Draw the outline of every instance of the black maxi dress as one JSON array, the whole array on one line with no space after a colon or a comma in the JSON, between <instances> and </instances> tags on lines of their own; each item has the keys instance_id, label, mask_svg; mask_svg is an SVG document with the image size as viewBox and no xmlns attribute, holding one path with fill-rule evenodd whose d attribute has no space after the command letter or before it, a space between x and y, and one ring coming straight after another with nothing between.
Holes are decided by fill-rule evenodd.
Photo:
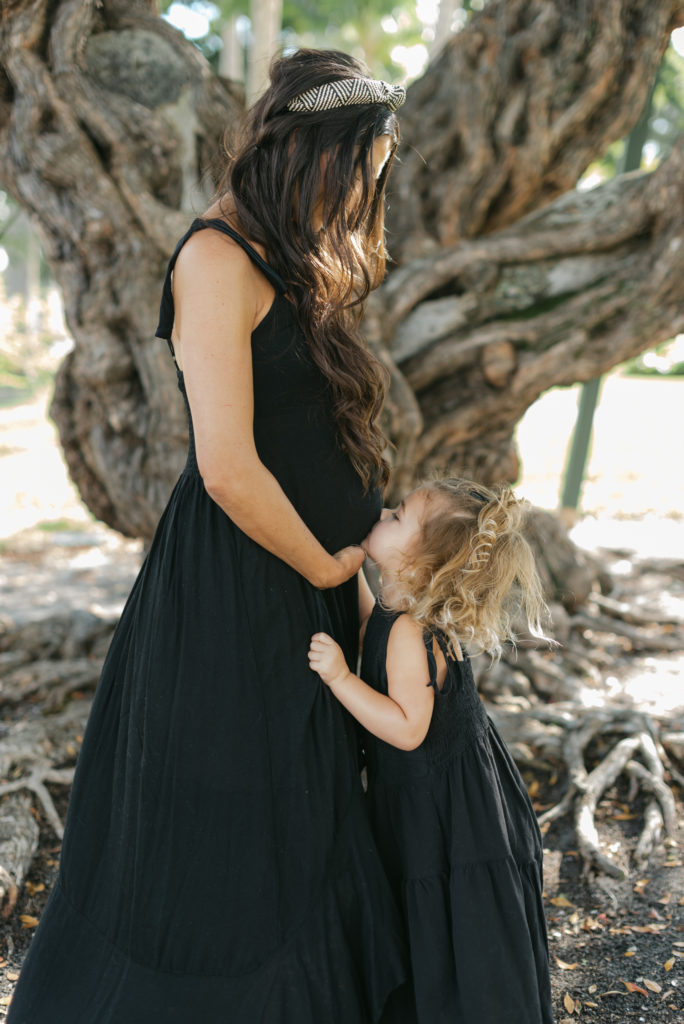
<instances>
[{"instance_id":1,"label":"black maxi dress","mask_svg":"<svg viewBox=\"0 0 684 1024\"><path fill-rule=\"evenodd\" d=\"M25 959L7 1019L12 1024L375 1024L388 995L406 976L403 926L371 834L358 769L358 741L354 723L307 664L311 633L325 630L338 640L352 665L358 652L358 580L322 591L245 535L207 494L196 464L189 406L190 442L187 465L178 479L111 643L87 723L69 803L58 877ZM311 530L330 553L363 539L380 513L381 492L365 494L359 477L338 445L327 385L311 358L280 277L223 221L195 220L176 248L165 279L158 336L170 340L173 312L170 274L181 246L193 231L210 226L236 239L277 290L272 307L252 334L256 449ZM187 403L181 370L178 383Z\"/></svg>"},{"instance_id":2,"label":"black maxi dress","mask_svg":"<svg viewBox=\"0 0 684 1024\"><path fill-rule=\"evenodd\" d=\"M424 636L435 701L430 727L423 743L413 751L402 751L368 734L366 741L369 806L377 843L406 921L414 982L392 994L381 1024L553 1024L546 926L542 898L542 843L536 817L520 774L478 695L468 657L460 662L450 656L444 635L434 634L447 663L447 674L441 690L436 686L437 670L431 633ZM391 628L401 612L388 610L377 602L367 623L360 676L373 688L387 695L386 651Z\"/></svg>"}]
</instances>

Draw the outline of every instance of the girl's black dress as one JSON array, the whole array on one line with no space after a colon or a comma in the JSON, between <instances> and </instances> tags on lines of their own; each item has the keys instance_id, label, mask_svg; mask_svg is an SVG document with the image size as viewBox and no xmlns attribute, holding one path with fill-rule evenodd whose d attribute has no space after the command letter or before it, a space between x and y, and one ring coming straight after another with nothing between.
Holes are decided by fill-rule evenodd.
<instances>
[{"instance_id":1,"label":"girl's black dress","mask_svg":"<svg viewBox=\"0 0 684 1024\"><path fill-rule=\"evenodd\" d=\"M382 1022L390 1024L553 1024L546 927L542 898L542 840L532 805L518 770L478 696L468 658L461 662L450 657L444 635L435 635L449 669L441 691L436 686L437 672L430 633L424 634L435 701L430 727L423 743L414 751L403 751L367 735L368 797L375 836L407 924L413 973L413 993L409 984L392 995ZM401 612L386 610L377 601L366 626L360 677L380 693L387 694L386 654L390 630Z\"/></svg>"},{"instance_id":2,"label":"girl's black dress","mask_svg":"<svg viewBox=\"0 0 684 1024\"><path fill-rule=\"evenodd\" d=\"M109 649L84 736L69 805L57 880L25 959L7 1021L14 1024L375 1024L389 993L405 978L403 926L371 834L359 774L357 733L350 717L307 664L311 633L325 630L338 640L353 665L358 647L358 580L322 591L245 535L207 494L196 465L189 406L190 442L187 463L168 502ZM210 226L236 239L277 289L271 309L252 334L255 438L259 455L309 527L330 553L363 539L380 513L381 493L365 493L360 479L338 444L327 383L312 360L280 277L225 222L196 220L178 244L167 269L157 336L170 340L173 312L170 276L179 250L193 231ZM187 404L181 371L178 384Z\"/></svg>"}]
</instances>

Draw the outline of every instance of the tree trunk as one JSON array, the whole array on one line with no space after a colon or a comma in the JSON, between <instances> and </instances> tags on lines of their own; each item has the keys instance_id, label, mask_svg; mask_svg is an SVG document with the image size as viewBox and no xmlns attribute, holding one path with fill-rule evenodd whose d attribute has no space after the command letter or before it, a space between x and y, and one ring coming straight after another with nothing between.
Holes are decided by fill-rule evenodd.
<instances>
[{"instance_id":1,"label":"tree trunk","mask_svg":"<svg viewBox=\"0 0 684 1024\"><path fill-rule=\"evenodd\" d=\"M405 431L394 478L397 491L431 468L457 468L485 481L515 480L520 472L512 435L516 424L531 403L547 388L589 380L646 348L684 331L684 179L681 174L684 138L655 173L625 175L589 192L571 192L502 232L477 241L467 241L416 260L397 270L373 297L372 340L387 349L410 387L412 437ZM398 407L405 398L405 390L392 403Z\"/></svg>"},{"instance_id":2,"label":"tree trunk","mask_svg":"<svg viewBox=\"0 0 684 1024\"><path fill-rule=\"evenodd\" d=\"M150 536L183 460L187 437L185 416L166 347L153 339L165 265L175 244L194 214L204 209L215 184L205 173L220 149L224 131L242 112L229 84L214 75L196 48L156 14L154 2L18 2L6 6L0 31L0 180L31 215L64 298L67 323L77 344L59 372L53 408L70 472L85 502L97 517L130 536Z\"/></svg>"},{"instance_id":3,"label":"tree trunk","mask_svg":"<svg viewBox=\"0 0 684 1024\"><path fill-rule=\"evenodd\" d=\"M457 465L487 480L516 478L517 462L511 439L515 422L547 387L587 379L682 329L681 183L677 179L677 151L652 177L626 177L587 194L570 191L587 164L636 122L672 29L684 19L681 0L493 0L443 51L410 93L402 112L403 156L391 186L388 245L399 265L368 306L366 333L394 375L385 417L398 449L396 488L435 465ZM242 107L231 85L213 75L196 48L154 14L154 4L119 0L14 0L6 5L0 30L0 179L33 218L65 298L67 320L77 346L60 371L53 407L71 473L92 512L126 534L150 537L182 463L188 435L169 354L153 337L164 266L189 221L209 203L212 160Z\"/></svg>"},{"instance_id":4,"label":"tree trunk","mask_svg":"<svg viewBox=\"0 0 684 1024\"><path fill-rule=\"evenodd\" d=\"M508 226L572 188L591 161L601 155L609 143L628 134L639 119L672 30L684 21L684 3L680 0L494 0L460 32L453 36L420 80L412 84L400 116L404 140L401 163L393 171L391 190L395 197L387 216L393 260L404 263L415 256Z\"/></svg>"}]
</instances>

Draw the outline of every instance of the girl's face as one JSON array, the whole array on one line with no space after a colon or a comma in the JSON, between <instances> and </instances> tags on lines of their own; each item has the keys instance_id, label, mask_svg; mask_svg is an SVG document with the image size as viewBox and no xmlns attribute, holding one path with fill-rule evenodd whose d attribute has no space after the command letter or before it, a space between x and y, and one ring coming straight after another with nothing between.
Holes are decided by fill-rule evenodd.
<instances>
[{"instance_id":1,"label":"girl's face","mask_svg":"<svg viewBox=\"0 0 684 1024\"><path fill-rule=\"evenodd\" d=\"M409 561L411 549L420 536L425 519L427 499L427 492L419 489L412 492L394 509L383 509L381 517L361 544L362 549L385 572L399 569Z\"/></svg>"}]
</instances>

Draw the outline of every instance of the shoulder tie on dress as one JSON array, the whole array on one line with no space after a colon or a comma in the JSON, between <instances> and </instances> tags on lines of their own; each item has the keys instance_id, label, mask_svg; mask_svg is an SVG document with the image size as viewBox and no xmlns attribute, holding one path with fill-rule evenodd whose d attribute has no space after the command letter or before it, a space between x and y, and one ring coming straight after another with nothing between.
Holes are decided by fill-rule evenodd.
<instances>
[{"instance_id":1,"label":"shoulder tie on dress","mask_svg":"<svg viewBox=\"0 0 684 1024\"><path fill-rule=\"evenodd\" d=\"M171 338L174 319L174 308L172 288L172 274L180 251L187 240L195 231L211 227L227 235L237 242L262 271L275 289L277 294L285 294L287 286L281 277L241 235L221 219L216 218L210 219L196 218L178 242L168 263L163 285L158 324L154 336L166 340L175 363L175 354Z\"/></svg>"},{"instance_id":2,"label":"shoulder tie on dress","mask_svg":"<svg viewBox=\"0 0 684 1024\"><path fill-rule=\"evenodd\" d=\"M429 682L425 685L433 687L436 694L445 694L451 691L454 684L454 671L461 672L457 662L450 653L444 637L438 632L433 633L424 628L423 633L423 639L427 655L429 672ZM443 685L440 689L437 684L437 666L433 648L433 637L437 642L438 646L444 656L447 667L447 671Z\"/></svg>"}]
</instances>

